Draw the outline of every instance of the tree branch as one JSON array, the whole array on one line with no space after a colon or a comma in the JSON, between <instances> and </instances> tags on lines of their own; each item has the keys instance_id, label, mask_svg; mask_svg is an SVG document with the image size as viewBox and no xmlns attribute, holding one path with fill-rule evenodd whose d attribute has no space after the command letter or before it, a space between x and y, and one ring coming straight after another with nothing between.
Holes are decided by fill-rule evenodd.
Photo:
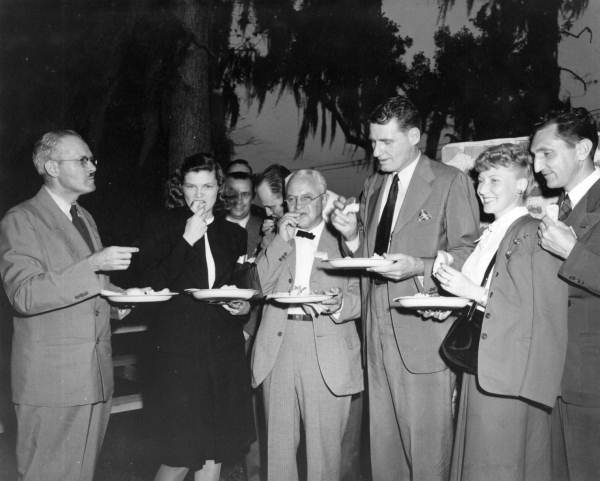
<instances>
[{"instance_id":1,"label":"tree branch","mask_svg":"<svg viewBox=\"0 0 600 481\"><path fill-rule=\"evenodd\" d=\"M587 87L590 83L594 83L594 81L587 81L582 77L571 69L564 67L558 66L559 70L564 71L571 74L571 75L583 85L584 91L585 92L587 92Z\"/></svg>"},{"instance_id":2,"label":"tree branch","mask_svg":"<svg viewBox=\"0 0 600 481\"><path fill-rule=\"evenodd\" d=\"M574 34L569 31L562 29L559 31L563 34L570 37L576 38L580 38L581 35L585 32L589 33L589 43L592 43L593 34L592 30L588 27L587 26L581 30L578 34Z\"/></svg>"}]
</instances>

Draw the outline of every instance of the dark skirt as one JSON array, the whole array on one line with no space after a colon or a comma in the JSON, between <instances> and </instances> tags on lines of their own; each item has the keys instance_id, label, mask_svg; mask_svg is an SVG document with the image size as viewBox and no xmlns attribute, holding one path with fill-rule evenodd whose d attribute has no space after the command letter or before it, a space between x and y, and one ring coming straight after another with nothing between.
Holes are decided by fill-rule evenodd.
<instances>
[{"instance_id":1,"label":"dark skirt","mask_svg":"<svg viewBox=\"0 0 600 481\"><path fill-rule=\"evenodd\" d=\"M205 461L210 459L220 462L237 460L246 452L255 435L252 411L249 370L244 354L243 339L226 350L216 353L210 349L185 354L157 351L152 357L150 368L149 388L144 401L154 438L158 438L159 463L174 467L186 467L195 471L201 469Z\"/></svg>"}]
</instances>

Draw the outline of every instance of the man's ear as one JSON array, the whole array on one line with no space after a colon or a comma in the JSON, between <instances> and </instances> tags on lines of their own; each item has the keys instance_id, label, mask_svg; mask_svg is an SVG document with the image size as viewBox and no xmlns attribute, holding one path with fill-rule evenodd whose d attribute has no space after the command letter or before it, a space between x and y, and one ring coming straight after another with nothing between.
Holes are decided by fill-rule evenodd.
<instances>
[{"instance_id":1,"label":"man's ear","mask_svg":"<svg viewBox=\"0 0 600 481\"><path fill-rule=\"evenodd\" d=\"M579 160L583 160L587 159L590 154L592 147L592 140L585 138L580 140L579 140L575 146L576 153Z\"/></svg>"},{"instance_id":2,"label":"man's ear","mask_svg":"<svg viewBox=\"0 0 600 481\"><path fill-rule=\"evenodd\" d=\"M420 131L417 127L413 127L408 130L407 134L410 144L414 146L418 145L420 141Z\"/></svg>"},{"instance_id":3,"label":"man's ear","mask_svg":"<svg viewBox=\"0 0 600 481\"><path fill-rule=\"evenodd\" d=\"M47 175L54 178L58 177L59 173L59 169L57 161L49 160L44 163L44 169Z\"/></svg>"}]
</instances>

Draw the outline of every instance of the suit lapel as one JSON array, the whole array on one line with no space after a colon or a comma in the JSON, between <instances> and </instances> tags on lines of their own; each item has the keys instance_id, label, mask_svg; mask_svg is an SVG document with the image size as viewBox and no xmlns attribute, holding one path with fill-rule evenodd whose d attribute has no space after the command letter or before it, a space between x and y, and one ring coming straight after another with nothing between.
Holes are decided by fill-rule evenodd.
<instances>
[{"instance_id":1,"label":"suit lapel","mask_svg":"<svg viewBox=\"0 0 600 481\"><path fill-rule=\"evenodd\" d=\"M410 182L406 190L403 202L401 207L394 227L391 233L396 233L400 231L409 220L414 217L416 213L431 193L431 181L434 177L428 164L429 160L422 155L416 167Z\"/></svg>"},{"instance_id":2,"label":"suit lapel","mask_svg":"<svg viewBox=\"0 0 600 481\"><path fill-rule=\"evenodd\" d=\"M383 188L385 181L386 175L376 174L375 180L369 194L367 199L366 218L367 251L367 255L372 256L374 247L377 229L377 226L379 222L378 213L381 209L382 202L385 202L382 198Z\"/></svg>"},{"instance_id":3,"label":"suit lapel","mask_svg":"<svg viewBox=\"0 0 600 481\"><path fill-rule=\"evenodd\" d=\"M580 237L591 227L599 222L600 222L600 214L598 214L600 207L600 180L597 180L574 208L565 221L566 224L573 227L577 236Z\"/></svg>"},{"instance_id":4,"label":"suit lapel","mask_svg":"<svg viewBox=\"0 0 600 481\"><path fill-rule=\"evenodd\" d=\"M63 239L64 243L69 249L74 259L82 259L90 254L90 250L82 236L65 214L50 196L43 186L35 197L35 203L41 214L42 219L46 220L48 225L56 232L57 236ZM95 236L90 228L93 241L95 243Z\"/></svg>"}]
</instances>

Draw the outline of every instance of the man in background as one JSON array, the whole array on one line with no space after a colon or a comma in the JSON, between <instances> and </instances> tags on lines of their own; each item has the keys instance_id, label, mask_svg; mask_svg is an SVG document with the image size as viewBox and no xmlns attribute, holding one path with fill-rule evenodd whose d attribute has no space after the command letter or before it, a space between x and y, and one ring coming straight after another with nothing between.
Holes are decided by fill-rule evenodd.
<instances>
[{"instance_id":1,"label":"man in background","mask_svg":"<svg viewBox=\"0 0 600 481\"><path fill-rule=\"evenodd\" d=\"M94 191L97 162L84 140L74 130L48 132L34 145L33 162L44 183L37 195L9 210L0 224L0 272L7 297L14 311L14 330L12 348L12 389L17 421L17 461L18 479L25 481L91 481L110 415L113 381L108 302L99 296L101 289L112 288L104 272L127 269L136 248L112 246L103 249L97 228L91 215L77 203L78 197Z\"/></svg>"},{"instance_id":2,"label":"man in background","mask_svg":"<svg viewBox=\"0 0 600 481\"><path fill-rule=\"evenodd\" d=\"M598 143L597 127L592 116L583 108L577 108L550 116L534 131L530 146L534 159L534 170L544 176L548 188L563 190L559 202L558 220L545 215L538 231L541 247L564 260L558 274L568 285L568 337L567 354L561 394L553 411L553 443L554 479L558 481L590 481L598 479L600 470L600 364L600 265L600 172L594 166L593 159Z\"/></svg>"}]
</instances>

